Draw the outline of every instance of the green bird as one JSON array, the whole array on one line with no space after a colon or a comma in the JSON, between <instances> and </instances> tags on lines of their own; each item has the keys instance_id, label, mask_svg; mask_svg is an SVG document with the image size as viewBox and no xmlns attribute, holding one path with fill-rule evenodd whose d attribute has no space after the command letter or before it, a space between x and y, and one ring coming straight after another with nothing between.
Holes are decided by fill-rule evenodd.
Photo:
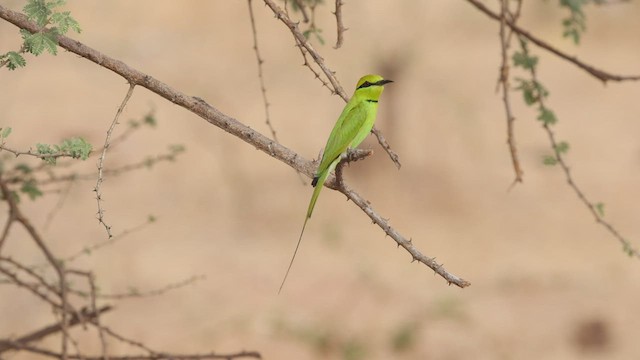
<instances>
[{"instance_id":1,"label":"green bird","mask_svg":"<svg viewBox=\"0 0 640 360\"><path fill-rule=\"evenodd\" d=\"M312 195L301 232L290 263L279 290L281 292L297 253L307 222L311 216L321 190L328 176L335 168L349 149L354 149L368 136L372 129L377 115L378 101L385 85L394 81L384 79L381 75L365 75L357 83L355 92L344 108L332 130L326 144L321 161L313 179L312 184L315 188Z\"/></svg>"}]
</instances>

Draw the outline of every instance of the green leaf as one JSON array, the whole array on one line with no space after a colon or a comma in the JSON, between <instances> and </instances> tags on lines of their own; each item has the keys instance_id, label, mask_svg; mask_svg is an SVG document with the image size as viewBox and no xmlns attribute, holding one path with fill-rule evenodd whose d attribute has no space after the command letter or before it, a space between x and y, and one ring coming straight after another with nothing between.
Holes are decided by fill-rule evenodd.
<instances>
[{"instance_id":1,"label":"green leaf","mask_svg":"<svg viewBox=\"0 0 640 360\"><path fill-rule=\"evenodd\" d=\"M523 99L527 105L531 105L537 102L537 97L534 92L535 92L535 88L533 85L533 81L520 78L515 79L518 84L515 89L523 92Z\"/></svg>"},{"instance_id":2,"label":"green leaf","mask_svg":"<svg viewBox=\"0 0 640 360\"><path fill-rule=\"evenodd\" d=\"M28 51L36 56L47 50L50 54L55 55L57 54L57 39L58 33L54 28L49 31L30 34L30 32L26 38L24 32L23 35L25 41L25 45Z\"/></svg>"},{"instance_id":3,"label":"green leaf","mask_svg":"<svg viewBox=\"0 0 640 360\"><path fill-rule=\"evenodd\" d=\"M148 125L153 128L155 128L157 125L157 121L153 113L151 112L145 116L143 120L144 124Z\"/></svg>"},{"instance_id":4,"label":"green leaf","mask_svg":"<svg viewBox=\"0 0 640 360\"><path fill-rule=\"evenodd\" d=\"M536 81L532 81L534 87L537 94L538 99L540 98L544 98L548 97L549 93L544 86L540 83Z\"/></svg>"},{"instance_id":5,"label":"green leaf","mask_svg":"<svg viewBox=\"0 0 640 360\"><path fill-rule=\"evenodd\" d=\"M529 70L534 69L538 62L538 57L534 56L530 56L522 52L515 52L512 57L513 62L514 66L523 68Z\"/></svg>"},{"instance_id":6,"label":"green leaf","mask_svg":"<svg viewBox=\"0 0 640 360\"><path fill-rule=\"evenodd\" d=\"M173 145L169 145L169 151L174 155L184 152L186 149L184 145L180 144L171 144Z\"/></svg>"},{"instance_id":7,"label":"green leaf","mask_svg":"<svg viewBox=\"0 0 640 360\"><path fill-rule=\"evenodd\" d=\"M22 187L21 187L20 191L25 194L32 200L34 200L39 197L43 195L43 194L37 186L38 185L34 182L36 181L32 179L23 183Z\"/></svg>"},{"instance_id":8,"label":"green leaf","mask_svg":"<svg viewBox=\"0 0 640 360\"><path fill-rule=\"evenodd\" d=\"M46 2L47 7L48 7L53 10L56 7L62 6L62 5L66 4L66 0L53 0Z\"/></svg>"},{"instance_id":9,"label":"green leaf","mask_svg":"<svg viewBox=\"0 0 640 360\"><path fill-rule=\"evenodd\" d=\"M150 169L151 168L152 168L156 161L155 160L155 159L149 156L143 160L143 162L144 166Z\"/></svg>"},{"instance_id":10,"label":"green leaf","mask_svg":"<svg viewBox=\"0 0 640 360\"><path fill-rule=\"evenodd\" d=\"M553 166L557 164L558 162L558 161L555 156L547 155L543 157L543 164L549 166Z\"/></svg>"},{"instance_id":11,"label":"green leaf","mask_svg":"<svg viewBox=\"0 0 640 360\"><path fill-rule=\"evenodd\" d=\"M0 128L3 131L0 134L0 138L6 139L11 133L12 132L12 128L10 127L6 127L8 128Z\"/></svg>"},{"instance_id":12,"label":"green leaf","mask_svg":"<svg viewBox=\"0 0 640 360\"><path fill-rule=\"evenodd\" d=\"M29 20L34 20L38 25L42 27L46 25L48 21L49 16L51 15L52 11L50 7L44 0L29 0L23 9Z\"/></svg>"},{"instance_id":13,"label":"green leaf","mask_svg":"<svg viewBox=\"0 0 640 360\"><path fill-rule=\"evenodd\" d=\"M317 39L321 45L325 45L325 41L323 37L320 35L321 31L321 29L315 29L317 30L313 33L315 34Z\"/></svg>"},{"instance_id":14,"label":"green leaf","mask_svg":"<svg viewBox=\"0 0 640 360\"><path fill-rule=\"evenodd\" d=\"M392 348L396 352L405 352L415 346L417 339L417 334L418 326L414 323L408 323L404 324L397 329L392 336L391 343Z\"/></svg>"},{"instance_id":15,"label":"green leaf","mask_svg":"<svg viewBox=\"0 0 640 360\"><path fill-rule=\"evenodd\" d=\"M31 167L24 163L20 163L15 166L15 170L17 170L23 173L24 174L30 174L33 170Z\"/></svg>"},{"instance_id":16,"label":"green leaf","mask_svg":"<svg viewBox=\"0 0 640 360\"><path fill-rule=\"evenodd\" d=\"M56 153L56 149L55 151L49 144L45 144L37 143L36 146L36 153L40 155L48 155ZM46 163L51 165L55 165L56 163L56 158L54 157L45 157L41 159Z\"/></svg>"},{"instance_id":17,"label":"green leaf","mask_svg":"<svg viewBox=\"0 0 640 360\"><path fill-rule=\"evenodd\" d=\"M51 16L51 22L55 24L59 30L60 34L65 34L70 29L74 30L76 33L80 33L81 29L79 23L71 16L69 11L65 11L67 12L55 13Z\"/></svg>"},{"instance_id":18,"label":"green leaf","mask_svg":"<svg viewBox=\"0 0 640 360\"><path fill-rule=\"evenodd\" d=\"M72 158L77 159L86 160L89 156L92 149L92 145L82 138L78 137L64 140L60 147L59 146L59 151L69 154Z\"/></svg>"},{"instance_id":19,"label":"green leaf","mask_svg":"<svg viewBox=\"0 0 640 360\"><path fill-rule=\"evenodd\" d=\"M128 295L133 296L139 296L140 294L140 290L138 288L131 286L129 287L128 288Z\"/></svg>"},{"instance_id":20,"label":"green leaf","mask_svg":"<svg viewBox=\"0 0 640 360\"><path fill-rule=\"evenodd\" d=\"M569 149L569 145L567 142L563 141L556 145L556 150L560 153L567 153Z\"/></svg>"},{"instance_id":21,"label":"green leaf","mask_svg":"<svg viewBox=\"0 0 640 360\"><path fill-rule=\"evenodd\" d=\"M367 358L367 353L365 345L361 342L356 339L350 339L342 345L342 358L346 360L358 360Z\"/></svg>"},{"instance_id":22,"label":"green leaf","mask_svg":"<svg viewBox=\"0 0 640 360\"><path fill-rule=\"evenodd\" d=\"M10 70L14 70L18 68L19 67L24 67L26 64L26 60L19 53L12 51L7 53L4 57L6 57L7 62L7 66Z\"/></svg>"},{"instance_id":23,"label":"green leaf","mask_svg":"<svg viewBox=\"0 0 640 360\"><path fill-rule=\"evenodd\" d=\"M544 107L541 107L537 119L541 121L546 125L552 125L556 123L557 119L554 113L550 110Z\"/></svg>"},{"instance_id":24,"label":"green leaf","mask_svg":"<svg viewBox=\"0 0 640 360\"><path fill-rule=\"evenodd\" d=\"M579 44L580 38L583 32L586 31L586 17L583 11L583 6L588 3L589 0L560 0L560 6L568 9L570 13L568 17L562 20L562 26L564 27L563 36L571 38L576 45Z\"/></svg>"},{"instance_id":25,"label":"green leaf","mask_svg":"<svg viewBox=\"0 0 640 360\"><path fill-rule=\"evenodd\" d=\"M604 217L605 213L604 210L605 204L601 202L599 202L595 204L595 206L597 213L601 216L599 217Z\"/></svg>"}]
</instances>

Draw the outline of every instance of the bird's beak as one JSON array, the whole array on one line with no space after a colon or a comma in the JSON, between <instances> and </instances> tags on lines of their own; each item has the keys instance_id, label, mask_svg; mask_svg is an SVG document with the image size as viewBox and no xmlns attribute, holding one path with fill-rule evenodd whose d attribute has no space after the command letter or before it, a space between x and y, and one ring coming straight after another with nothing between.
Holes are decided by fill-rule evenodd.
<instances>
[{"instance_id":1,"label":"bird's beak","mask_svg":"<svg viewBox=\"0 0 640 360\"><path fill-rule=\"evenodd\" d=\"M384 79L382 80L381 80L375 83L377 85L378 85L382 86L386 84L394 82L391 80Z\"/></svg>"}]
</instances>

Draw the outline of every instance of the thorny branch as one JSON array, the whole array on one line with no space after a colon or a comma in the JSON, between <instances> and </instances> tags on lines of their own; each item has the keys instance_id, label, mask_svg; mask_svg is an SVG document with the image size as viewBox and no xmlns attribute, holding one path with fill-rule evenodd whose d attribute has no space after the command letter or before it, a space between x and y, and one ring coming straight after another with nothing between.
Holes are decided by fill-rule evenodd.
<instances>
[{"instance_id":1,"label":"thorny branch","mask_svg":"<svg viewBox=\"0 0 640 360\"><path fill-rule=\"evenodd\" d=\"M252 0L248 0L248 6L253 39L253 49L256 56L256 60L258 68L258 74L265 112L265 121L272 135L273 140L279 143L280 142L276 136L276 132L271 122L269 110L270 104L267 97L266 89L263 72L263 65L264 61L260 54L257 37L257 32L252 4ZM302 184L306 185L304 178L300 172L296 171L297 174L300 179Z\"/></svg>"},{"instance_id":2,"label":"thorny branch","mask_svg":"<svg viewBox=\"0 0 640 360\"><path fill-rule=\"evenodd\" d=\"M510 87L509 80L508 49L510 45L511 36L506 31L506 25L507 17L510 13L508 4L509 0L500 0L501 6L500 38L501 52L501 62L499 82L502 89L503 101L507 118L507 142L512 160L512 164L515 174L514 184L523 182L523 174L517 153L514 131L514 126L515 118L512 113L509 94Z\"/></svg>"},{"instance_id":3,"label":"thorny branch","mask_svg":"<svg viewBox=\"0 0 640 360\"><path fill-rule=\"evenodd\" d=\"M271 131L272 137L276 142L280 142L276 136L276 132L270 120L270 115L269 110L270 104L267 97L266 90L263 73L263 65L264 61L260 54L258 45L257 34L254 15L252 5L252 0L248 0L248 6L253 39L253 49L256 56L256 60L258 69L258 74L265 112L265 121L270 131Z\"/></svg>"},{"instance_id":4,"label":"thorny branch","mask_svg":"<svg viewBox=\"0 0 640 360\"><path fill-rule=\"evenodd\" d=\"M309 54L324 74L331 84L330 90L335 94L339 95L345 102L349 100L348 96L335 76L335 72L329 69L320 55L313 47L298 28L298 24L290 19L286 12L271 0L263 0L271 9L278 19L286 25L294 37L296 44L300 49L303 54L304 60L304 65L310 69L314 74L325 86L329 87L328 85L310 65L306 59L305 52ZM376 127L371 131L376 137L379 143L387 153L398 169L401 167L398 154L394 152Z\"/></svg>"},{"instance_id":5,"label":"thorny branch","mask_svg":"<svg viewBox=\"0 0 640 360\"><path fill-rule=\"evenodd\" d=\"M97 216L99 223L103 225L110 239L113 236L111 232L111 226L107 225L104 219L104 210L102 207L103 198L102 200L101 186L104 180L104 163L108 149L111 143L111 138L116 125L118 124L118 120L131 96L136 85L131 82L126 95L117 111L115 116L106 134L105 141L102 151L98 161L98 177L94 191L96 193L97 209L98 207Z\"/></svg>"},{"instance_id":6,"label":"thorny branch","mask_svg":"<svg viewBox=\"0 0 640 360\"><path fill-rule=\"evenodd\" d=\"M291 150L223 113L202 100L182 93L170 87L166 84L129 66L121 61L109 57L79 42L65 36L59 36L59 45L65 49L85 58L122 76L133 86L138 85L146 88L164 98L192 112L212 124L252 145L256 148L311 177L314 171L313 164ZM413 258L425 264L448 281L460 287L469 286L468 282L450 273L432 259L420 253L409 241L393 228L378 214L374 211L367 201L350 188L338 189L350 198L377 224L400 245L410 252ZM34 32L38 31L39 27L21 14L6 9L0 5L0 17L21 28ZM277 9L279 16L285 16L286 20L290 22L282 10L270 0L265 0L273 9ZM302 36L303 45L314 56L319 56ZM332 185L334 180L330 179L325 185ZM295 25L293 25L294 34L299 34ZM336 83L337 88L344 94L340 86Z\"/></svg>"},{"instance_id":7,"label":"thorny branch","mask_svg":"<svg viewBox=\"0 0 640 360\"><path fill-rule=\"evenodd\" d=\"M338 49L342 46L344 39L344 33L347 29L344 26L342 18L342 7L345 3L341 0L336 0L335 5L335 10L334 14L336 18L337 33L337 37L336 44L333 48Z\"/></svg>"}]
</instances>

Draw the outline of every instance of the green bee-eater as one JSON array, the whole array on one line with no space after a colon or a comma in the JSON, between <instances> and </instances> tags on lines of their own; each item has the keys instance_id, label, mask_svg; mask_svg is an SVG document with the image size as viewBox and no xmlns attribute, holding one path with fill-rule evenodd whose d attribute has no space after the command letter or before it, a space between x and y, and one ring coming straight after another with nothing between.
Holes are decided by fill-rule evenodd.
<instances>
[{"instance_id":1,"label":"green bee-eater","mask_svg":"<svg viewBox=\"0 0 640 360\"><path fill-rule=\"evenodd\" d=\"M378 101L385 84L392 82L378 75L365 75L357 83L355 92L344 108L328 138L320 164L311 183L315 187L310 201L300 236L290 263L279 290L281 292L296 255L308 220L311 216L319 194L328 176L334 169L348 150L356 148L370 133L375 122L378 106Z\"/></svg>"}]
</instances>

